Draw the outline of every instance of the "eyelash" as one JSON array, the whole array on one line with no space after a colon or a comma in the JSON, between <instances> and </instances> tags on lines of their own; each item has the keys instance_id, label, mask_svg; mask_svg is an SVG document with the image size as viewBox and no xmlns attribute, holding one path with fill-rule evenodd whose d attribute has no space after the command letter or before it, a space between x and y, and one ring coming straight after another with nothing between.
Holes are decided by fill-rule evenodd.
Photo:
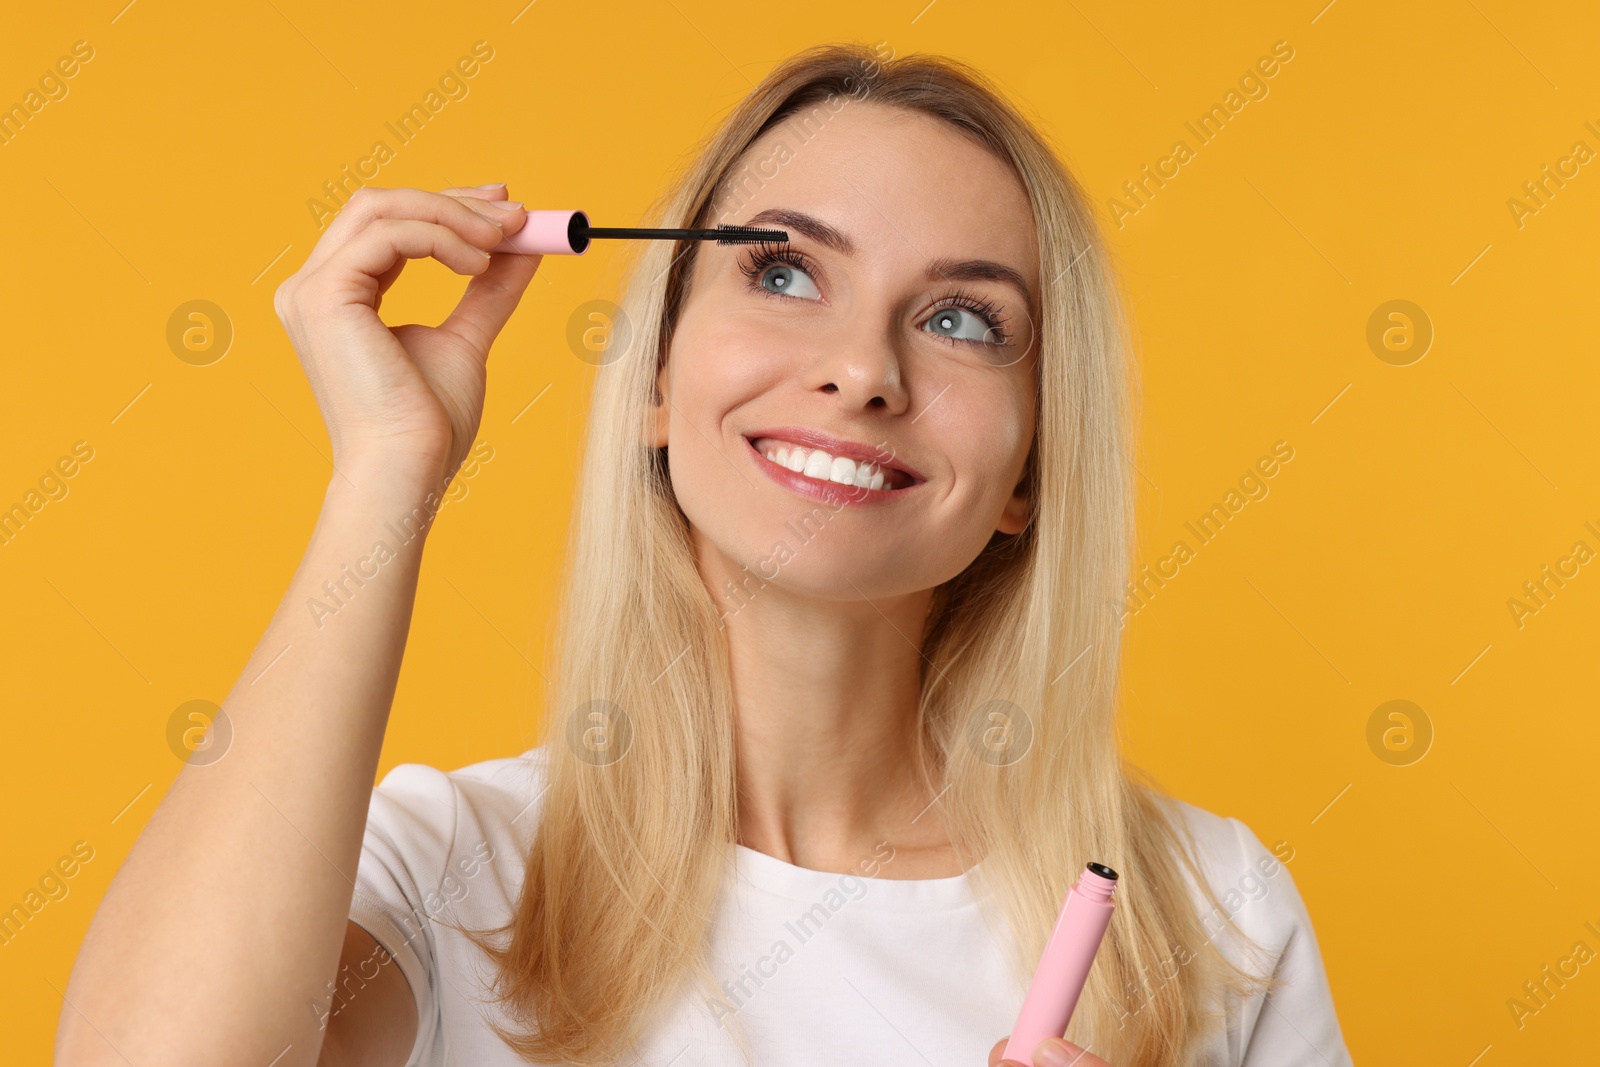
<instances>
[{"instance_id":1,"label":"eyelash","mask_svg":"<svg viewBox=\"0 0 1600 1067\"><path fill-rule=\"evenodd\" d=\"M780 263L791 266L812 276L816 274L807 257L788 247L767 242L762 242L751 246L752 250L748 260L739 260L739 269L748 278L750 288L770 297L788 299L788 294L775 292L760 284L760 277L768 267ZM958 289L947 295L934 313L953 307L958 307L975 313L1001 340L993 342L935 334L953 344L963 343L992 348L1009 347L1012 343L1008 333L1002 328L1004 307L964 290Z\"/></svg>"}]
</instances>

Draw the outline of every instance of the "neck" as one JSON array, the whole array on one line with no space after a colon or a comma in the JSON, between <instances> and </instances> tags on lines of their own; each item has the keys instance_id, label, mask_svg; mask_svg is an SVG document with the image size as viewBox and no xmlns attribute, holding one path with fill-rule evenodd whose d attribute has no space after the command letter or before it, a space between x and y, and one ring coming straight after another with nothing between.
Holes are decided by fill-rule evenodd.
<instances>
[{"instance_id":1,"label":"neck","mask_svg":"<svg viewBox=\"0 0 1600 1067\"><path fill-rule=\"evenodd\" d=\"M856 870L887 841L899 862L887 862L880 876L894 878L942 877L961 873L949 850L936 790L917 766L918 701L923 665L920 644L933 590L882 599L822 600L769 581L756 582L714 548L701 545L697 564L722 613L729 647L734 698L740 844L801 867L840 872ZM730 579L738 594L727 593Z\"/></svg>"}]
</instances>

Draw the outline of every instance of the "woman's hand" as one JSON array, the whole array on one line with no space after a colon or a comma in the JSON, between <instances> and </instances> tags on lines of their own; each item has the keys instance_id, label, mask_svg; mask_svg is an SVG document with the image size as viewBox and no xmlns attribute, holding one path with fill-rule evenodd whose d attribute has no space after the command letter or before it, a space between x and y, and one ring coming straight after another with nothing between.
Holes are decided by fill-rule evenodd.
<instances>
[{"instance_id":1,"label":"woman's hand","mask_svg":"<svg viewBox=\"0 0 1600 1067\"><path fill-rule=\"evenodd\" d=\"M483 412L488 351L538 268L540 255L486 253L527 221L524 209L493 206L508 195L504 184L487 189L453 188L436 193L415 189L360 188L324 233L303 266L279 286L273 303L307 374L329 434L336 466L371 461L432 487L456 470L471 446ZM409 258L434 257L457 273L473 276L455 310L437 328L416 324L387 327L377 315L382 296L396 281Z\"/></svg>"},{"instance_id":2,"label":"woman's hand","mask_svg":"<svg viewBox=\"0 0 1600 1067\"><path fill-rule=\"evenodd\" d=\"M1060 1038L1047 1038L1036 1045L1030 1056L1035 1067L1111 1067L1106 1062L1086 1052L1074 1044ZM987 1067L1020 1067L1018 1061L1000 1058L1009 1037L999 1040L991 1050Z\"/></svg>"}]
</instances>

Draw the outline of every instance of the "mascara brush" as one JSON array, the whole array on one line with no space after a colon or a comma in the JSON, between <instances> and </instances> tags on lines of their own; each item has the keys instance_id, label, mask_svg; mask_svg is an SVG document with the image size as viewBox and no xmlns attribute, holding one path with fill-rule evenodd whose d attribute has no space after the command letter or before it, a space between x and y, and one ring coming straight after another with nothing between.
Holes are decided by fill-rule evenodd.
<instances>
[{"instance_id":1,"label":"mascara brush","mask_svg":"<svg viewBox=\"0 0 1600 1067\"><path fill-rule=\"evenodd\" d=\"M494 253L551 254L582 255L592 239L678 240L710 240L724 245L766 241L787 242L786 231L724 225L709 229L623 228L592 227L585 212L574 210L533 210L527 212L527 220L521 229L490 250Z\"/></svg>"}]
</instances>

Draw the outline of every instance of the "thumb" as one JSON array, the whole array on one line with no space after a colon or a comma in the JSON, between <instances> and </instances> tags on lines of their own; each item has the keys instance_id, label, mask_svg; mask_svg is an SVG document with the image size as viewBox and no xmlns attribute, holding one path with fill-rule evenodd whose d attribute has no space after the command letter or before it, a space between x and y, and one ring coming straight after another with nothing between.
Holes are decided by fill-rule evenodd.
<instances>
[{"instance_id":1,"label":"thumb","mask_svg":"<svg viewBox=\"0 0 1600 1067\"><path fill-rule=\"evenodd\" d=\"M1035 1067L1106 1067L1104 1061L1094 1056L1075 1044L1062 1038L1047 1038L1039 1043L1031 1056Z\"/></svg>"},{"instance_id":2,"label":"thumb","mask_svg":"<svg viewBox=\"0 0 1600 1067\"><path fill-rule=\"evenodd\" d=\"M542 255L516 253L492 254L490 266L481 274L473 276L457 306L438 328L460 338L482 358L486 358L491 346L512 313L542 261Z\"/></svg>"}]
</instances>

